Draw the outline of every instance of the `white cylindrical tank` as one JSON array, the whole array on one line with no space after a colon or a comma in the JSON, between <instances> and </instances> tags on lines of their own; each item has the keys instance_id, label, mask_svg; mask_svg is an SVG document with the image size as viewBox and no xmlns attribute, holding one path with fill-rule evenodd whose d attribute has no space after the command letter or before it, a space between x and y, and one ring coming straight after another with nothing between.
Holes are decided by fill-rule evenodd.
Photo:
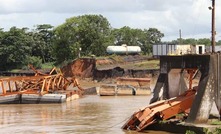
<instances>
[{"instance_id":1,"label":"white cylindrical tank","mask_svg":"<svg viewBox=\"0 0 221 134\"><path fill-rule=\"evenodd\" d=\"M141 48L138 46L128 46L124 44L121 46L108 46L106 50L108 54L136 54L141 52Z\"/></svg>"}]
</instances>

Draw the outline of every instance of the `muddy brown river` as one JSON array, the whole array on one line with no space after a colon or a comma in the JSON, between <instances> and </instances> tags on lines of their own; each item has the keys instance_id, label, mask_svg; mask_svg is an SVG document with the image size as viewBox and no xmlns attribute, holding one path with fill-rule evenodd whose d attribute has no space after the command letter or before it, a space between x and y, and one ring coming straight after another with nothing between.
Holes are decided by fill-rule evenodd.
<instances>
[{"instance_id":1,"label":"muddy brown river","mask_svg":"<svg viewBox=\"0 0 221 134\"><path fill-rule=\"evenodd\" d=\"M56 133L73 134L113 134L136 134L136 132L130 131L124 131L120 128L132 114L134 112L140 108L148 105L150 100L151 96L120 96L102 97L95 95L89 95L79 99L67 103L59 104L20 104L0 105L0 132L5 134L9 133L34 134L52 134ZM166 132L152 131L147 131L148 133L159 134L159 133L166 134Z\"/></svg>"}]
</instances>

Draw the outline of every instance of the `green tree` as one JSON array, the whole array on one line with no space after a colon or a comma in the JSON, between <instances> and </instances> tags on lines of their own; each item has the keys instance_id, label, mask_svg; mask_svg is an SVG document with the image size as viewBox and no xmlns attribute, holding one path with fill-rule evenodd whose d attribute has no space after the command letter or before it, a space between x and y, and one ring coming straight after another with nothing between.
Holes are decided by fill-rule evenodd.
<instances>
[{"instance_id":1,"label":"green tree","mask_svg":"<svg viewBox=\"0 0 221 134\"><path fill-rule=\"evenodd\" d=\"M193 38L189 38L185 39L182 39L182 44L187 44L196 45L197 44L197 40Z\"/></svg>"},{"instance_id":2,"label":"green tree","mask_svg":"<svg viewBox=\"0 0 221 134\"><path fill-rule=\"evenodd\" d=\"M41 57L41 58L44 64L46 62L50 62L54 61L53 54L52 56L52 51L53 45L52 47L54 35L53 26L52 26L49 24L44 24L40 25L37 25L35 30L32 32L29 33L32 35L33 39L32 51L32 55L37 57Z\"/></svg>"},{"instance_id":3,"label":"green tree","mask_svg":"<svg viewBox=\"0 0 221 134\"><path fill-rule=\"evenodd\" d=\"M132 44L131 39L132 41L134 37L133 36L133 32L131 28L127 26L125 26L119 29L113 29L112 32L113 37L114 35L115 40L115 44L118 45L126 44L130 46L131 45L135 45L133 44Z\"/></svg>"},{"instance_id":4,"label":"green tree","mask_svg":"<svg viewBox=\"0 0 221 134\"><path fill-rule=\"evenodd\" d=\"M143 32L141 29L131 29L130 27L126 26L123 27L119 29L113 29L112 32L112 36L114 37L115 41L115 45L119 45L126 44L129 46L135 46L140 45L138 41L139 40L141 40Z\"/></svg>"},{"instance_id":5,"label":"green tree","mask_svg":"<svg viewBox=\"0 0 221 134\"><path fill-rule=\"evenodd\" d=\"M113 40L110 35L111 35L111 27L107 19L105 18L101 15L84 15L82 16L74 17L67 19L65 23L59 26L55 29L55 40L54 53L58 63L60 63L64 61L65 60L70 60L77 57L80 47L82 51L81 54L85 56L93 54L99 56L103 55L107 52L105 51L107 46L113 43Z\"/></svg>"},{"instance_id":6,"label":"green tree","mask_svg":"<svg viewBox=\"0 0 221 134\"><path fill-rule=\"evenodd\" d=\"M27 28L20 29L15 27L12 27L11 29L3 34L1 33L0 53L0 58L1 64L0 69L2 70L6 70L16 68L20 68L25 65L23 64L26 59L31 53L31 49L32 41L31 37L27 34Z\"/></svg>"},{"instance_id":7,"label":"green tree","mask_svg":"<svg viewBox=\"0 0 221 134\"><path fill-rule=\"evenodd\" d=\"M202 38L197 40L197 44L204 44L206 46L210 46L211 44L211 43L210 39L206 38Z\"/></svg>"},{"instance_id":8,"label":"green tree","mask_svg":"<svg viewBox=\"0 0 221 134\"><path fill-rule=\"evenodd\" d=\"M152 51L152 45L161 42L161 38L165 35L159 31L159 30L155 28L143 29L145 30L137 29L132 29L129 27L126 26L119 29L114 29L112 32L113 37L114 35L115 40L115 44L118 45L126 44L130 46L132 45L137 46L141 46L142 49L144 54L150 54Z\"/></svg>"},{"instance_id":9,"label":"green tree","mask_svg":"<svg viewBox=\"0 0 221 134\"><path fill-rule=\"evenodd\" d=\"M160 43L161 42L161 38L164 37L164 34L159 31L158 29L154 28L149 28L147 32L148 36L148 38L149 42L153 44Z\"/></svg>"},{"instance_id":10,"label":"green tree","mask_svg":"<svg viewBox=\"0 0 221 134\"><path fill-rule=\"evenodd\" d=\"M221 40L220 40L215 44L217 45L221 45ZM210 44L211 44L211 43L210 42Z\"/></svg>"},{"instance_id":11,"label":"green tree","mask_svg":"<svg viewBox=\"0 0 221 134\"><path fill-rule=\"evenodd\" d=\"M148 54L152 53L152 45L155 44L161 43L161 40L163 36L164 38L164 34L159 31L158 29L154 28L149 28L148 30L144 29L144 33L146 38L146 42L144 44L144 48L143 46L144 52L144 54Z\"/></svg>"}]
</instances>

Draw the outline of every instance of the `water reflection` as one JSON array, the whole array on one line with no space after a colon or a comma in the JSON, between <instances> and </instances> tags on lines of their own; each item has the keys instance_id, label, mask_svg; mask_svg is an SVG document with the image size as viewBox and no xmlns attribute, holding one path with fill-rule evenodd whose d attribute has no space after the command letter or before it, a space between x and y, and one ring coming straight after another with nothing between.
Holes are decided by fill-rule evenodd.
<instances>
[{"instance_id":1,"label":"water reflection","mask_svg":"<svg viewBox=\"0 0 221 134\"><path fill-rule=\"evenodd\" d=\"M93 134L107 134L111 133L124 134L135 134L136 132L129 131L125 131L121 130L121 127L130 116L135 111L142 107L147 106L149 102L150 96L124 96L102 97L94 95L95 96L87 96L74 101L61 104L27 104L5 105L1 105L0 115L1 119L0 122L1 128L0 133L38 133L43 134L58 133Z\"/></svg>"}]
</instances>

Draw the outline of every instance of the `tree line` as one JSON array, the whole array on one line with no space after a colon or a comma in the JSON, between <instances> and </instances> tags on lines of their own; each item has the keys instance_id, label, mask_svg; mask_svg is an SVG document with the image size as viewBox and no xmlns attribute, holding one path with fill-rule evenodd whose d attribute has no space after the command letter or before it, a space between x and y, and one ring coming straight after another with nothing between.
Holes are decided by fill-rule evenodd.
<instances>
[{"instance_id":1,"label":"tree line","mask_svg":"<svg viewBox=\"0 0 221 134\"><path fill-rule=\"evenodd\" d=\"M136 29L125 26L121 28L112 28L108 20L104 16L100 15L83 15L69 18L62 24L56 27L49 24L43 24L35 26L35 29L11 27L8 31L4 31L4 29L0 29L0 62L1 60L0 70L4 70L19 69L23 68L27 66L27 64L32 64L36 67L40 68L43 63L53 63L56 65L61 65L74 59L80 54L83 56L95 55L96 56L106 56L106 47L110 45L119 45L126 44L129 46L140 46L143 54L147 55L152 53L152 45L157 43L161 43L161 39L165 36L157 28L141 29ZM200 44L209 45L210 41L209 39L199 39ZM198 40L192 39L181 40L183 41L195 43ZM179 38L178 40L170 42L173 43L179 41Z\"/></svg>"}]
</instances>

